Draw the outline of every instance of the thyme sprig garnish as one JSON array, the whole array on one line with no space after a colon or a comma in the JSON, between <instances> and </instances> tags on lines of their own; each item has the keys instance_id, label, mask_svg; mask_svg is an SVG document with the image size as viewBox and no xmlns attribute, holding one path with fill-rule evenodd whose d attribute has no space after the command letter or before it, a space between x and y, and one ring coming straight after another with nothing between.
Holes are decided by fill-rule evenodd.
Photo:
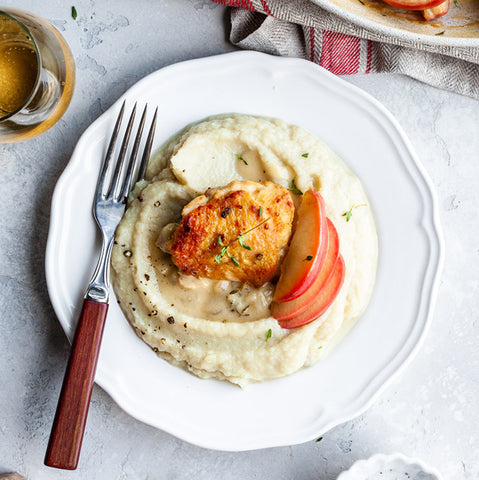
<instances>
[{"instance_id":1,"label":"thyme sprig garnish","mask_svg":"<svg viewBox=\"0 0 479 480\"><path fill-rule=\"evenodd\" d=\"M306 152L301 155L303 158L308 158L309 154L310 153Z\"/></svg>"},{"instance_id":2,"label":"thyme sprig garnish","mask_svg":"<svg viewBox=\"0 0 479 480\"><path fill-rule=\"evenodd\" d=\"M245 244L244 243L244 235L239 235L238 237L238 241L240 245L241 246L246 249L249 250L251 250L251 247Z\"/></svg>"},{"instance_id":3,"label":"thyme sprig garnish","mask_svg":"<svg viewBox=\"0 0 479 480\"><path fill-rule=\"evenodd\" d=\"M346 217L346 222L349 222L352 216L353 210L354 209L361 207L368 206L365 204L362 204L358 205L354 205L347 211L342 214L342 216Z\"/></svg>"},{"instance_id":4,"label":"thyme sprig garnish","mask_svg":"<svg viewBox=\"0 0 479 480\"><path fill-rule=\"evenodd\" d=\"M303 195L303 192L299 189L297 187L295 183L295 179L292 179L289 186L288 190L295 195Z\"/></svg>"},{"instance_id":5,"label":"thyme sprig garnish","mask_svg":"<svg viewBox=\"0 0 479 480\"><path fill-rule=\"evenodd\" d=\"M232 255L228 252L228 248L237 241L241 246L247 250L251 250L250 246L244 243L244 237L249 233L258 228L265 223L270 220L270 216L258 224L243 233L241 233L232 241L226 245L224 243L220 234L217 238L217 243L222 247L220 253L216 255L214 260L217 264L221 263L224 256L226 255L232 262L236 266L240 265L237 259Z\"/></svg>"},{"instance_id":6,"label":"thyme sprig garnish","mask_svg":"<svg viewBox=\"0 0 479 480\"><path fill-rule=\"evenodd\" d=\"M74 20L76 20L78 15L75 6L72 6L71 9L71 15Z\"/></svg>"},{"instance_id":7,"label":"thyme sprig garnish","mask_svg":"<svg viewBox=\"0 0 479 480\"><path fill-rule=\"evenodd\" d=\"M266 336L266 341L267 341L271 338L272 334L272 330L271 328L267 331Z\"/></svg>"}]
</instances>

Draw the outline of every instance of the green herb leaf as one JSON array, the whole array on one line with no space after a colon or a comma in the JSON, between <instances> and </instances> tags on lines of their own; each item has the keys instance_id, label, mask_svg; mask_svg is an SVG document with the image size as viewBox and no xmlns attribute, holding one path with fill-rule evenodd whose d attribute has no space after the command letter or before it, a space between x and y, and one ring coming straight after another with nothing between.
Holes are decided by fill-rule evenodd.
<instances>
[{"instance_id":1,"label":"green herb leaf","mask_svg":"<svg viewBox=\"0 0 479 480\"><path fill-rule=\"evenodd\" d=\"M352 208L354 207L351 207L348 211L343 213L343 214L341 215L346 217L346 221L349 222L350 218L351 220L352 212Z\"/></svg>"},{"instance_id":2,"label":"green herb leaf","mask_svg":"<svg viewBox=\"0 0 479 480\"><path fill-rule=\"evenodd\" d=\"M228 252L228 247L232 244L237 241L239 242L240 246L248 250L252 248L244 243L244 239L245 235L254 230L258 228L265 223L271 219L267 218L261 222L243 233L241 233L232 241L226 245L223 242L221 236L217 236L217 242L222 248L219 254L216 255L214 261L219 264L222 262L222 258L226 255L229 257L235 266L239 266L239 261Z\"/></svg>"},{"instance_id":3,"label":"green herb leaf","mask_svg":"<svg viewBox=\"0 0 479 480\"><path fill-rule=\"evenodd\" d=\"M241 246L246 249L249 250L251 250L251 247L243 243L244 241L244 237L243 235L239 235L238 237L238 241L240 245Z\"/></svg>"},{"instance_id":4,"label":"green herb leaf","mask_svg":"<svg viewBox=\"0 0 479 480\"><path fill-rule=\"evenodd\" d=\"M305 158L308 158L309 154L310 153L303 153L301 156Z\"/></svg>"},{"instance_id":5,"label":"green herb leaf","mask_svg":"<svg viewBox=\"0 0 479 480\"><path fill-rule=\"evenodd\" d=\"M346 217L346 220L348 223L352 216L352 213L353 209L354 209L367 206L367 204L362 204L358 205L354 205L347 211L341 215Z\"/></svg>"},{"instance_id":6,"label":"green herb leaf","mask_svg":"<svg viewBox=\"0 0 479 480\"><path fill-rule=\"evenodd\" d=\"M263 213L263 210L261 206L259 208L259 217L262 217Z\"/></svg>"},{"instance_id":7,"label":"green herb leaf","mask_svg":"<svg viewBox=\"0 0 479 480\"><path fill-rule=\"evenodd\" d=\"M323 438L324 437L319 437L318 440L317 438L315 442L320 442Z\"/></svg>"},{"instance_id":8,"label":"green herb leaf","mask_svg":"<svg viewBox=\"0 0 479 480\"><path fill-rule=\"evenodd\" d=\"M319 350L323 348L322 346L319 346L318 349Z\"/></svg>"},{"instance_id":9,"label":"green herb leaf","mask_svg":"<svg viewBox=\"0 0 479 480\"><path fill-rule=\"evenodd\" d=\"M267 331L266 336L266 341L267 341L271 338L272 334L272 330L271 328Z\"/></svg>"},{"instance_id":10,"label":"green herb leaf","mask_svg":"<svg viewBox=\"0 0 479 480\"><path fill-rule=\"evenodd\" d=\"M215 256L215 262L219 264L222 262L222 259L225 254L227 254L227 246L223 246L222 250L221 251L218 255Z\"/></svg>"},{"instance_id":11,"label":"green herb leaf","mask_svg":"<svg viewBox=\"0 0 479 480\"><path fill-rule=\"evenodd\" d=\"M294 194L295 195L303 195L303 192L300 190L299 190L295 184L295 179L293 179L290 184L290 186L288 190Z\"/></svg>"},{"instance_id":12,"label":"green herb leaf","mask_svg":"<svg viewBox=\"0 0 479 480\"><path fill-rule=\"evenodd\" d=\"M71 11L71 15L74 20L76 20L78 15L75 6L72 6Z\"/></svg>"},{"instance_id":13,"label":"green herb leaf","mask_svg":"<svg viewBox=\"0 0 479 480\"><path fill-rule=\"evenodd\" d=\"M309 255L308 255L305 260L307 261L311 261L313 258L313 256Z\"/></svg>"},{"instance_id":14,"label":"green herb leaf","mask_svg":"<svg viewBox=\"0 0 479 480\"><path fill-rule=\"evenodd\" d=\"M454 0L454 5L457 7L459 7L459 4L457 0Z\"/></svg>"},{"instance_id":15,"label":"green herb leaf","mask_svg":"<svg viewBox=\"0 0 479 480\"><path fill-rule=\"evenodd\" d=\"M245 165L248 165L247 161L239 154L235 154L236 158L244 162Z\"/></svg>"}]
</instances>

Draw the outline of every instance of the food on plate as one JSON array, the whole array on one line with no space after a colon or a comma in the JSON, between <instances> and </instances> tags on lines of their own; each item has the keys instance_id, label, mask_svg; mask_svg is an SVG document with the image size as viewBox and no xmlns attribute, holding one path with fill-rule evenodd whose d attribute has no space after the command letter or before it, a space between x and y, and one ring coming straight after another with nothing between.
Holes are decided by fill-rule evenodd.
<instances>
[{"instance_id":1,"label":"food on plate","mask_svg":"<svg viewBox=\"0 0 479 480\"><path fill-rule=\"evenodd\" d=\"M211 118L187 127L164 145L151 159L146 179L135 186L124 216L117 229L112 256L112 281L119 304L137 334L161 357L203 378L227 380L240 386L285 376L319 361L365 310L372 292L376 274L378 243L373 215L360 181L333 151L309 132L280 120L243 115L226 115Z\"/></svg>"},{"instance_id":2,"label":"food on plate","mask_svg":"<svg viewBox=\"0 0 479 480\"><path fill-rule=\"evenodd\" d=\"M444 15L448 12L449 8L450 0L446 0L436 6L424 9L422 12L424 18L428 21L438 18Z\"/></svg>"},{"instance_id":3,"label":"food on plate","mask_svg":"<svg viewBox=\"0 0 479 480\"><path fill-rule=\"evenodd\" d=\"M291 325L298 326L308 323L321 315L332 302L339 291L344 277L344 265L341 267L337 267L337 262L344 263L340 258L339 243L339 238L336 229L331 221L327 218L328 241L327 252L325 260L310 286L302 295L289 301L283 302L272 301L271 309L274 319L275 317L283 328L292 328ZM303 259L302 265L309 260L309 255ZM301 322L298 318L295 322L286 322L301 316ZM285 270L285 276L289 272Z\"/></svg>"},{"instance_id":4,"label":"food on plate","mask_svg":"<svg viewBox=\"0 0 479 480\"><path fill-rule=\"evenodd\" d=\"M197 197L183 208L181 223L174 232L167 248L172 255L172 259L181 273L218 280L228 280L240 282L250 282L258 288L275 277L291 233L294 209L290 194L286 188L271 182L234 181L226 187L207 190L206 194Z\"/></svg>"},{"instance_id":5,"label":"food on plate","mask_svg":"<svg viewBox=\"0 0 479 480\"><path fill-rule=\"evenodd\" d=\"M425 20L429 21L444 15L448 12L449 8L450 0L383 0L388 4L394 7L409 10L416 10L421 11Z\"/></svg>"},{"instance_id":6,"label":"food on plate","mask_svg":"<svg viewBox=\"0 0 479 480\"><path fill-rule=\"evenodd\" d=\"M281 268L282 272L275 289L273 300L277 302L285 302L293 300L303 294L314 282L324 263L328 247L328 231L325 204L320 194L309 189L302 199L298 214L294 235L291 240L290 247Z\"/></svg>"},{"instance_id":7,"label":"food on plate","mask_svg":"<svg viewBox=\"0 0 479 480\"><path fill-rule=\"evenodd\" d=\"M292 315L290 319L284 320L279 320L280 327L290 329L300 327L318 319L330 306L338 294L342 285L345 273L345 267L343 258L339 256L331 274L328 279L323 288L319 290L317 295L307 309L299 314Z\"/></svg>"}]
</instances>

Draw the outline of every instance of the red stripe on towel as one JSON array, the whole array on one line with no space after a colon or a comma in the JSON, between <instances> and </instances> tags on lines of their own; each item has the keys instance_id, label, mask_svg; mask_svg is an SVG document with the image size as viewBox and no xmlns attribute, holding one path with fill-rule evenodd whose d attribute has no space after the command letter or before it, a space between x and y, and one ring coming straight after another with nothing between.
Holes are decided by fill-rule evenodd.
<instances>
[{"instance_id":1,"label":"red stripe on towel","mask_svg":"<svg viewBox=\"0 0 479 480\"><path fill-rule=\"evenodd\" d=\"M360 60L360 39L349 35L328 31L324 31L323 36L321 56L319 64L333 73L338 75L353 74L358 72Z\"/></svg>"},{"instance_id":2,"label":"red stripe on towel","mask_svg":"<svg viewBox=\"0 0 479 480\"><path fill-rule=\"evenodd\" d=\"M252 11L256 11L256 10L252 2L252 0L212 0L217 3L228 6L247 9L247 10Z\"/></svg>"},{"instance_id":3,"label":"red stripe on towel","mask_svg":"<svg viewBox=\"0 0 479 480\"><path fill-rule=\"evenodd\" d=\"M261 0L261 3L263 7L265 13L271 16L272 16L271 9L270 11L268 4L267 6L266 0Z\"/></svg>"}]
</instances>

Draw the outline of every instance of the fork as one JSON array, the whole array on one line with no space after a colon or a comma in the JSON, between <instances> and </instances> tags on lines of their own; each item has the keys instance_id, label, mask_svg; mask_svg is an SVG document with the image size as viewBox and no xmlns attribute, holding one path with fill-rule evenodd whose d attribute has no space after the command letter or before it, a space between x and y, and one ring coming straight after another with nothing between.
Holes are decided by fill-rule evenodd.
<instances>
[{"instance_id":1,"label":"fork","mask_svg":"<svg viewBox=\"0 0 479 480\"><path fill-rule=\"evenodd\" d=\"M98 180L93 207L93 214L102 236L102 244L100 256L85 296L68 363L45 457L45 465L57 468L73 470L77 467L93 386L95 373L109 303L109 266L115 230L125 210L128 196L135 182L144 178L151 150L156 125L157 109L155 110L140 163L137 160L147 113L147 106L145 106L129 159L125 160L136 112L136 103L130 116L118 156L114 158L115 145L118 137L125 108L125 101L120 110Z\"/></svg>"}]
</instances>

